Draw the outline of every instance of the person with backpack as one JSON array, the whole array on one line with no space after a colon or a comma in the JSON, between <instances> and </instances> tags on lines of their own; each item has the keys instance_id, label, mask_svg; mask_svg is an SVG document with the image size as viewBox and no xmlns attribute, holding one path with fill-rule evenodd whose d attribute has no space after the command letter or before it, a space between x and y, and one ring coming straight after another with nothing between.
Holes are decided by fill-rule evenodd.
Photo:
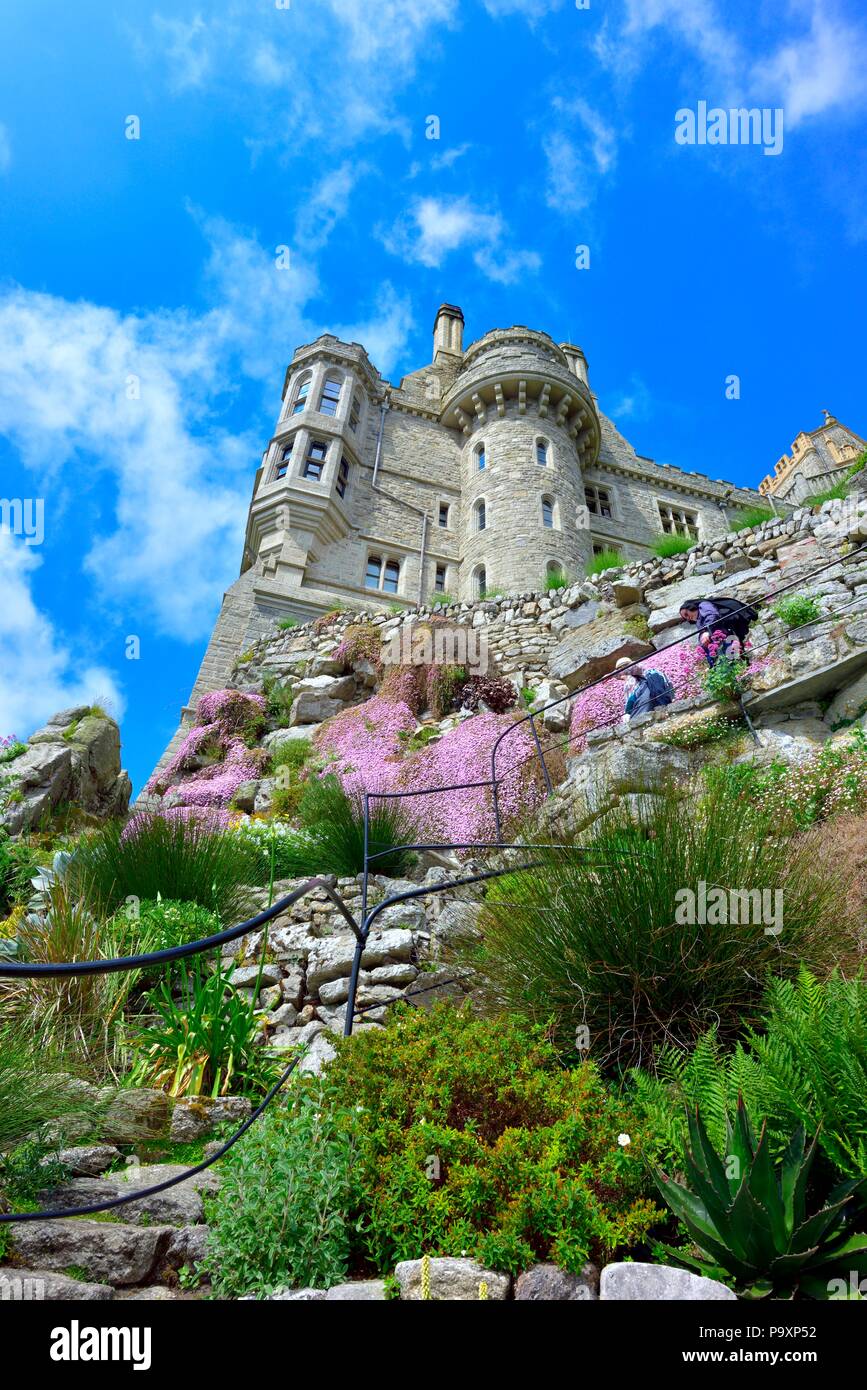
<instances>
[{"instance_id":1,"label":"person with backpack","mask_svg":"<svg viewBox=\"0 0 867 1390\"><path fill-rule=\"evenodd\" d=\"M709 599L686 601L679 609L682 620L700 627L698 640L709 664L713 665L718 656L726 655L734 659L740 656L751 624L759 617L755 609L734 598L724 597L714 597ZM713 635L716 631L724 633L724 640L718 645L713 642Z\"/></svg>"},{"instance_id":2,"label":"person with backpack","mask_svg":"<svg viewBox=\"0 0 867 1390\"><path fill-rule=\"evenodd\" d=\"M631 668L630 674L635 680L626 700L625 714L628 719L632 719L653 709L670 704L675 696L675 691L669 680L657 670L634 665L627 656L618 660L615 667L615 673L627 667Z\"/></svg>"}]
</instances>

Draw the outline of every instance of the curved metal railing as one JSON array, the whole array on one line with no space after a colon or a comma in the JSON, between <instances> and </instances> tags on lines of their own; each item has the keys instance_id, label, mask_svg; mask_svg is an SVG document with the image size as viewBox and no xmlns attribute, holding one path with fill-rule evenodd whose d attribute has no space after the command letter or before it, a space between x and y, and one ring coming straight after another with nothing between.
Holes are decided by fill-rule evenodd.
<instances>
[{"instance_id":1,"label":"curved metal railing","mask_svg":"<svg viewBox=\"0 0 867 1390\"><path fill-rule=\"evenodd\" d=\"M502 833L496 762L499 747L521 724L530 723L534 752L509 766L509 774L534 757L538 757L547 791L554 790L535 721L539 714L570 701L613 676L612 671L549 703L543 711L530 712L515 721L495 739L491 752L491 778L471 782L403 791L363 793L364 839L361 922L357 922L329 878L313 877L252 918L203 939L154 952L82 962L29 963L0 960L0 978L62 977L113 972L165 964L221 946L266 925L312 891L323 891L349 924L356 940L344 1021L344 1036L351 1035L354 1017L382 1004L357 1006L357 993L365 949L374 922L389 907L437 892L448 892L533 866L534 861L481 871L437 884L425 884L389 895L369 909L370 871L376 860L399 851L469 850L528 851L566 846L504 842ZM370 803L374 800L394 800L484 787L490 789L497 838L492 841L407 843L372 852L370 840ZM112 1210L171 1188L203 1172L225 1155L261 1116L284 1086L302 1058L296 1055L248 1118L211 1156L174 1177L132 1192L76 1208L20 1213L0 1213L0 1223L27 1222L90 1215ZM827 562L808 575L774 589L754 603L759 607L835 566L845 564L867 548L866 541L845 556ZM661 653L696 638L692 633L657 649ZM438 981L431 990L459 981L457 977L451 981ZM648 658L639 658L620 670L628 670ZM744 603L729 616L752 605ZM588 865L593 862L590 849L586 851ZM428 992L422 987L414 995Z\"/></svg>"}]
</instances>

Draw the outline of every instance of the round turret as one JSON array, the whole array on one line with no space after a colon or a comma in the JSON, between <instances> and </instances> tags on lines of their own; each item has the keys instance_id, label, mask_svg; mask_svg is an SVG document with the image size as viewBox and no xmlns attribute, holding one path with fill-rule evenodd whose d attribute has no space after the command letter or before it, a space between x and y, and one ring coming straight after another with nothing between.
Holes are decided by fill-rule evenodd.
<instances>
[{"instance_id":1,"label":"round turret","mask_svg":"<svg viewBox=\"0 0 867 1390\"><path fill-rule=\"evenodd\" d=\"M600 439L599 421L586 377L586 361L579 347L560 348L548 335L521 327L490 332L467 349L458 375L442 406L441 421L463 433L462 468L463 516L461 587L463 597L475 597L495 587L515 591L539 589L552 572L582 573L592 549L588 530L579 523L584 514L583 468L596 462Z\"/></svg>"}]
</instances>

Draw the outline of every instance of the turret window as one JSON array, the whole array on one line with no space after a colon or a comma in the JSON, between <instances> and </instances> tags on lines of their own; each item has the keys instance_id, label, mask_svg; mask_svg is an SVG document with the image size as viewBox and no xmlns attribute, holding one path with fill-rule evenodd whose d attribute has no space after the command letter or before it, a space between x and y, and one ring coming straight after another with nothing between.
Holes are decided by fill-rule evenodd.
<instances>
[{"instance_id":1,"label":"turret window","mask_svg":"<svg viewBox=\"0 0 867 1390\"><path fill-rule=\"evenodd\" d=\"M549 462L550 445L543 439L536 440L536 463L542 466L548 466Z\"/></svg>"},{"instance_id":2,"label":"turret window","mask_svg":"<svg viewBox=\"0 0 867 1390\"><path fill-rule=\"evenodd\" d=\"M342 382L339 378L327 377L323 386L319 406L320 413L330 416L336 415L340 396Z\"/></svg>"},{"instance_id":3,"label":"turret window","mask_svg":"<svg viewBox=\"0 0 867 1390\"><path fill-rule=\"evenodd\" d=\"M610 519L612 515L610 493L606 488L589 485L584 488L585 502L588 510L591 514Z\"/></svg>"},{"instance_id":4,"label":"turret window","mask_svg":"<svg viewBox=\"0 0 867 1390\"><path fill-rule=\"evenodd\" d=\"M487 522L486 505L485 501L479 501L476 505L475 509L476 523L476 530L481 531L486 529Z\"/></svg>"},{"instance_id":5,"label":"turret window","mask_svg":"<svg viewBox=\"0 0 867 1390\"><path fill-rule=\"evenodd\" d=\"M285 477L291 466L292 457L294 440L283 446L277 466L275 475L277 479L281 479Z\"/></svg>"},{"instance_id":6,"label":"turret window","mask_svg":"<svg viewBox=\"0 0 867 1390\"><path fill-rule=\"evenodd\" d=\"M542 497L542 513L543 525L547 528L554 529L555 525L555 503L553 499L549 497Z\"/></svg>"},{"instance_id":7,"label":"turret window","mask_svg":"<svg viewBox=\"0 0 867 1390\"><path fill-rule=\"evenodd\" d=\"M450 508L448 503L442 502L439 505L438 521L440 527L448 528L449 524L449 516Z\"/></svg>"},{"instance_id":8,"label":"turret window","mask_svg":"<svg viewBox=\"0 0 867 1390\"><path fill-rule=\"evenodd\" d=\"M291 412L293 415L301 412L306 409L311 380L308 376L300 382L297 389Z\"/></svg>"},{"instance_id":9,"label":"turret window","mask_svg":"<svg viewBox=\"0 0 867 1390\"><path fill-rule=\"evenodd\" d=\"M473 577L473 587L475 596L479 599L484 599L487 591L487 578L485 566L480 566L475 571Z\"/></svg>"},{"instance_id":10,"label":"turret window","mask_svg":"<svg viewBox=\"0 0 867 1390\"><path fill-rule=\"evenodd\" d=\"M435 570L435 592L441 594L446 592L446 565L438 564Z\"/></svg>"},{"instance_id":11,"label":"turret window","mask_svg":"<svg viewBox=\"0 0 867 1390\"><path fill-rule=\"evenodd\" d=\"M350 467L345 455L340 459L336 489L337 493L342 499L345 495L349 481L350 471Z\"/></svg>"},{"instance_id":12,"label":"turret window","mask_svg":"<svg viewBox=\"0 0 867 1390\"><path fill-rule=\"evenodd\" d=\"M480 471L484 470L486 466L486 452L484 444L480 444L475 450L475 454L477 469Z\"/></svg>"},{"instance_id":13,"label":"turret window","mask_svg":"<svg viewBox=\"0 0 867 1390\"><path fill-rule=\"evenodd\" d=\"M310 480L317 481L321 480L327 453L327 443L313 440L310 444L303 470L303 477Z\"/></svg>"}]
</instances>

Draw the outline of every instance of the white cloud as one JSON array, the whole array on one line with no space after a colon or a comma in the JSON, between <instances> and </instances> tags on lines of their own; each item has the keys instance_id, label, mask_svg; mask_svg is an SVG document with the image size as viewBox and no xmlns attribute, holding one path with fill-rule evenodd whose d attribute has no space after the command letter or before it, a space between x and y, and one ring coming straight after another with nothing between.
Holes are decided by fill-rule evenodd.
<instances>
[{"instance_id":1,"label":"white cloud","mask_svg":"<svg viewBox=\"0 0 867 1390\"><path fill-rule=\"evenodd\" d=\"M616 393L614 398L606 408L606 413L615 421L628 419L640 421L648 418L653 414L654 400L651 392L644 381L636 375L632 375L627 388Z\"/></svg>"},{"instance_id":2,"label":"white cloud","mask_svg":"<svg viewBox=\"0 0 867 1390\"><path fill-rule=\"evenodd\" d=\"M505 239L507 229L499 214L480 211L467 196L449 198L428 196L415 199L401 218L390 229L379 229L378 234L388 250L411 263L419 263L432 268L439 268L449 254L464 249L472 251L475 264L489 278L502 283L512 283L523 270L538 270L542 260L534 252L509 248Z\"/></svg>"},{"instance_id":3,"label":"white cloud","mask_svg":"<svg viewBox=\"0 0 867 1390\"><path fill-rule=\"evenodd\" d=\"M523 14L531 24L551 12L561 8L565 0L483 0L484 7L491 16L498 18L515 14Z\"/></svg>"},{"instance_id":4,"label":"white cloud","mask_svg":"<svg viewBox=\"0 0 867 1390\"><path fill-rule=\"evenodd\" d=\"M48 617L39 609L33 595L32 577L42 560L33 549L0 528L0 591L4 595L0 610L0 732L24 738L57 711L76 704L99 703L108 707L115 718L122 718L125 703L114 677L107 669L89 661L87 649L79 642L79 650L59 637Z\"/></svg>"},{"instance_id":5,"label":"white cloud","mask_svg":"<svg viewBox=\"0 0 867 1390\"><path fill-rule=\"evenodd\" d=\"M789 128L809 117L817 117L860 106L867 95L867 28L848 21L828 0L791 0L788 13L793 32L781 37L787 22L775 14L771 40L766 39L758 25L749 26L748 42L743 42L732 28L727 11L712 0L627 0L625 20L615 42L604 27L594 43L597 56L605 66L629 75L654 55L646 37L655 31L678 41L700 64L703 81L713 84L716 90L698 93L715 104L732 107L746 101L763 106L783 106Z\"/></svg>"},{"instance_id":6,"label":"white cloud","mask_svg":"<svg viewBox=\"0 0 867 1390\"><path fill-rule=\"evenodd\" d=\"M243 376L262 383L276 407L285 363L294 346L332 327L310 318L306 305L319 291L314 264L300 261L284 271L254 237L222 221L196 214L210 249L205 278L214 306L200 314L160 312L122 315L111 309L14 288L0 296L0 428L57 498L76 475L108 483L104 522L91 537L83 563L104 602L182 640L198 640L209 631L220 592L236 574L253 471L261 455L262 437L258 430L239 435L221 425L220 410ZM367 323L350 331L385 354L377 365L387 371L404 345L412 324L408 306L386 285ZM131 378L140 382L140 399L128 399Z\"/></svg>"},{"instance_id":7,"label":"white cloud","mask_svg":"<svg viewBox=\"0 0 867 1390\"><path fill-rule=\"evenodd\" d=\"M366 0L296 0L281 10L272 3L250 4L250 0L224 0L220 6L187 22L157 14L134 34L139 54L162 65L172 91L218 89L223 104L242 102L251 133L247 143L256 154L269 147L290 150L301 136L339 146L352 144L367 136L393 131L408 135L407 123L394 98L412 82L420 56L427 56L438 31L456 23L460 0L380 0L373 6Z\"/></svg>"},{"instance_id":8,"label":"white cloud","mask_svg":"<svg viewBox=\"0 0 867 1390\"><path fill-rule=\"evenodd\" d=\"M475 263L489 279L502 284L514 284L527 272L534 274L541 268L542 262L541 257L536 252L502 250L485 247L476 252L474 256Z\"/></svg>"},{"instance_id":9,"label":"white cloud","mask_svg":"<svg viewBox=\"0 0 867 1390\"><path fill-rule=\"evenodd\" d=\"M347 160L326 174L314 190L300 199L300 209L296 221L295 242L299 249L308 252L320 249L327 241L334 227L347 213L352 192L359 180L369 172L367 164Z\"/></svg>"},{"instance_id":10,"label":"white cloud","mask_svg":"<svg viewBox=\"0 0 867 1390\"><path fill-rule=\"evenodd\" d=\"M11 143L8 130L4 123L0 123L0 173L6 172L11 165L12 157Z\"/></svg>"},{"instance_id":11,"label":"white cloud","mask_svg":"<svg viewBox=\"0 0 867 1390\"><path fill-rule=\"evenodd\" d=\"M613 171L617 158L617 136L615 130L582 98L567 101L556 97L552 104L556 123L543 137L542 146L546 162L545 200L548 206L562 212L579 212L588 207L596 195L600 179Z\"/></svg>"},{"instance_id":12,"label":"white cloud","mask_svg":"<svg viewBox=\"0 0 867 1390\"><path fill-rule=\"evenodd\" d=\"M786 123L791 127L808 117L820 115L840 107L847 111L861 104L867 94L867 30L829 14L817 6L812 12L809 33L782 44L772 56L754 66L751 76L752 88L757 95L764 89L774 94L772 99L784 107Z\"/></svg>"}]
</instances>

